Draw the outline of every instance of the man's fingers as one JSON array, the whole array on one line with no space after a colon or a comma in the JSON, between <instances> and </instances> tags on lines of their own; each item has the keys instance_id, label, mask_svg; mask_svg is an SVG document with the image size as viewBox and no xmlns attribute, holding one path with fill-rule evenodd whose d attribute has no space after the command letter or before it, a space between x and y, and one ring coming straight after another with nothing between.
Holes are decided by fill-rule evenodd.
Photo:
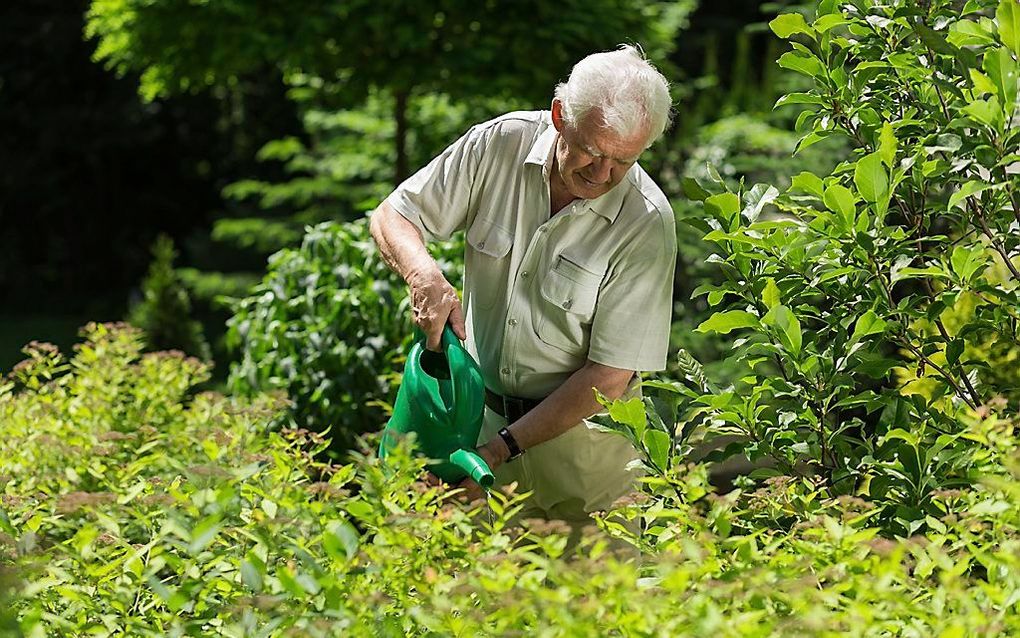
<instances>
[{"instance_id":1,"label":"man's fingers","mask_svg":"<svg viewBox=\"0 0 1020 638\"><path fill-rule=\"evenodd\" d=\"M440 344L441 341L442 327L438 329L432 328L431 330L423 328L426 332L426 347L428 350L437 352L441 351Z\"/></svg>"},{"instance_id":2,"label":"man's fingers","mask_svg":"<svg viewBox=\"0 0 1020 638\"><path fill-rule=\"evenodd\" d=\"M484 499L485 495L484 489L477 483L469 478L467 478L456 484L455 488L463 490L457 497L464 502L469 503Z\"/></svg>"},{"instance_id":3,"label":"man's fingers","mask_svg":"<svg viewBox=\"0 0 1020 638\"><path fill-rule=\"evenodd\" d=\"M466 340L466 329L465 322L461 305L459 301L455 301L449 316L448 321L455 335L461 340Z\"/></svg>"}]
</instances>

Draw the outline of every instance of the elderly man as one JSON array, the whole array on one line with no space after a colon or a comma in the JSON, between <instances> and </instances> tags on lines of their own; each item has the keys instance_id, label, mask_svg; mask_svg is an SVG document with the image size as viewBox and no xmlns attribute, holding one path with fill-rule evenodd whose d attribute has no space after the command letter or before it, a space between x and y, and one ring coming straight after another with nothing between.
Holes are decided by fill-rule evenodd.
<instances>
[{"instance_id":1,"label":"elderly man","mask_svg":"<svg viewBox=\"0 0 1020 638\"><path fill-rule=\"evenodd\" d=\"M674 219L668 200L636 161L667 127L671 106L667 82L634 47L624 45L615 51L590 55L575 65L566 83L557 86L550 111L510 113L476 126L400 186L374 211L370 229L385 259L409 284L416 323L425 331L429 348L438 348L441 332L447 321L480 363L487 389L485 418L478 451L494 470L498 485L516 481L520 490L533 492L522 515L580 521L633 489L635 452L625 438L598 430L586 420L600 409L593 388L614 399L637 390L637 373L665 368L676 245ZM445 239L466 228L464 306L425 248L426 238ZM477 484L465 481L469 493L480 494Z\"/></svg>"}]
</instances>

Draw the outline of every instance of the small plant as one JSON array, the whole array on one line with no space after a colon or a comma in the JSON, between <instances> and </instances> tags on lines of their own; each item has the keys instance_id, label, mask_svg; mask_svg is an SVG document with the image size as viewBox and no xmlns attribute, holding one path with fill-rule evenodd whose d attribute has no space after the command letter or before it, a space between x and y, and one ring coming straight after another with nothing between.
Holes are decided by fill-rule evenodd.
<instances>
[{"instance_id":1,"label":"small plant","mask_svg":"<svg viewBox=\"0 0 1020 638\"><path fill-rule=\"evenodd\" d=\"M128 322L143 330L149 350L179 350L206 360L210 358L210 350L203 334L201 324L191 316L191 302L189 294L173 265L177 255L172 239L164 233L157 237L152 247L153 260L147 275L142 283L143 299L130 311Z\"/></svg>"}]
</instances>

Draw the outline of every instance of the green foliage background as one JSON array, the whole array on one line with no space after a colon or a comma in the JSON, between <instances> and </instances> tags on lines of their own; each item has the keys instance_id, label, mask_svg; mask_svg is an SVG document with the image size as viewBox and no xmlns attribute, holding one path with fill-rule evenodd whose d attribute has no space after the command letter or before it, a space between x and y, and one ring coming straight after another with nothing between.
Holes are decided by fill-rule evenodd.
<instances>
[{"instance_id":1,"label":"green foliage background","mask_svg":"<svg viewBox=\"0 0 1020 638\"><path fill-rule=\"evenodd\" d=\"M230 313L228 339L238 358L221 393L209 392L210 364L180 353L144 353L145 335L123 324L89 324L71 357L37 341L25 348L26 359L0 381L0 635L588 635L593 625L622 636L1017 635L1020 631L1020 469L1017 465L1018 333L1020 4L1013 0L815 3L795 6L768 24L789 50L771 40L766 66L756 67L750 30L706 48L701 72L682 76L670 60L693 3L561 3L559 14L535 3L449 3L424 14L389 3L323 3L310 13L275 4L93 0L87 18L98 61L121 74L139 74L140 93L156 103L178 94L214 94L240 114L257 74L279 78L300 115L300 132L261 146L257 159L270 175L232 181L209 235L189 240L204 253L232 252L239 270L199 263L174 271L172 245L162 242L134 322L148 325L150 345L198 341L181 283L217 309L203 318L219 330ZM473 123L507 109L545 107L552 86L584 52L617 44L623 33L635 39L674 77L681 110L677 128L643 160L675 201L680 245L671 367L637 399L606 403L600 426L631 441L646 475L637 494L594 516L592 530L515 519L524 495L497 492L473 507L419 481L424 462L402 447L385 465L372 454L394 385L410 333L405 286L381 263L363 218L394 183ZM717 462L741 457L752 463L725 494L715 491ZM434 252L456 286L463 245L455 241ZM719 59L732 48L729 85L718 84Z\"/></svg>"}]
</instances>

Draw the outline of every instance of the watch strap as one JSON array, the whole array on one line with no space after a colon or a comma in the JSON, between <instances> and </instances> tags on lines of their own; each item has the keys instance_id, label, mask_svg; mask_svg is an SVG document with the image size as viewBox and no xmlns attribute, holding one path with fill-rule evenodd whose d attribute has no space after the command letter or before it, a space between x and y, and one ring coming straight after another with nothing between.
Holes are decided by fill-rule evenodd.
<instances>
[{"instance_id":1,"label":"watch strap","mask_svg":"<svg viewBox=\"0 0 1020 638\"><path fill-rule=\"evenodd\" d=\"M521 456L525 452L520 447L515 439L508 429L504 427L497 433L507 446L510 452L509 461L513 460Z\"/></svg>"}]
</instances>

